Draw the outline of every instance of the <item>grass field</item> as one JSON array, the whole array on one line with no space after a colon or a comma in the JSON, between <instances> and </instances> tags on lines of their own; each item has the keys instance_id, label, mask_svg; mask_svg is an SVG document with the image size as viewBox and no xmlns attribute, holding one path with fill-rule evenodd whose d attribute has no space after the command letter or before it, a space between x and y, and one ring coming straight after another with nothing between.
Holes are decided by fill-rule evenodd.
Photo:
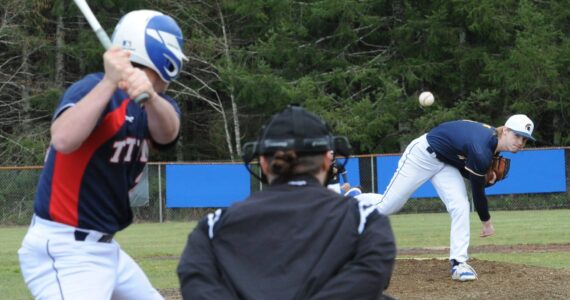
<instances>
[{"instance_id":1,"label":"grass field","mask_svg":"<svg viewBox=\"0 0 570 300\"><path fill-rule=\"evenodd\" d=\"M132 256L145 271L156 288L176 288L178 284L175 269L188 234L196 223L164 223L162 224L135 224L118 234L116 238L124 250ZM494 236L482 239L478 235L481 227L476 214L471 214L471 246L494 245L547 244L570 244L570 210L546 210L542 211L504 211L492 212L493 220L496 232ZM395 215L390 218L396 237L398 248L428 248L449 247L449 215L445 213L434 214L413 214ZM26 231L27 227L0 227L0 240L2 244L0 251L0 293L2 299L31 299L21 277L17 255L17 250ZM490 260L549 267L570 269L570 252L555 252L551 253L476 253L471 256L481 260Z\"/></svg>"}]
</instances>

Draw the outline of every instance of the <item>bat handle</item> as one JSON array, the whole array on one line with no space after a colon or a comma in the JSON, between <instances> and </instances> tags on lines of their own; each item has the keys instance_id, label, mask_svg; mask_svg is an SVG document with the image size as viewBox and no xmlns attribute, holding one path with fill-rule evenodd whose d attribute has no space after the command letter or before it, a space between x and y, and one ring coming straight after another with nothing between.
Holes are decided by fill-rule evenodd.
<instances>
[{"instance_id":1,"label":"bat handle","mask_svg":"<svg viewBox=\"0 0 570 300\"><path fill-rule=\"evenodd\" d=\"M148 93L144 92L143 92L134 99L134 102L138 104L142 104L149 100L150 97Z\"/></svg>"},{"instance_id":2,"label":"bat handle","mask_svg":"<svg viewBox=\"0 0 570 300\"><path fill-rule=\"evenodd\" d=\"M112 46L112 43L109 37L105 31L101 28L100 28L96 30L95 33L103 47L107 50Z\"/></svg>"}]
</instances>

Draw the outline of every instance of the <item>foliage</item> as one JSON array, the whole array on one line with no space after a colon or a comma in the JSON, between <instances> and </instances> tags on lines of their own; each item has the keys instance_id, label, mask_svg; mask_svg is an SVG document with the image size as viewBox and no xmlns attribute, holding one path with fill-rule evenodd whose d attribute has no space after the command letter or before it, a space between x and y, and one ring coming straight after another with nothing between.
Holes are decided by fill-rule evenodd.
<instances>
[{"instance_id":1,"label":"foliage","mask_svg":"<svg viewBox=\"0 0 570 300\"><path fill-rule=\"evenodd\" d=\"M179 81L171 86L171 94L176 97L182 109L182 136L176 150L156 156L162 160L217 160L235 158L242 143L254 139L260 125L272 114L291 103L298 103L323 116L338 134L348 135L357 153L400 152L409 141L442 121L465 118L482 121L499 127L511 113L527 113L535 122L537 141L534 146L570 146L570 86L566 83L570 76L570 7L563 2L519 0L443 1L294 1L290 0L254 1L219 0L205 1L158 0L138 1L94 0L89 2L103 26L110 33L120 16L133 9L147 8L160 10L173 16L183 29L189 61ZM7 0L0 4L1 19L0 36L0 104L3 108L0 114L0 146L3 165L8 162L41 164L41 157L33 154L29 160L12 160L18 150L29 146L18 141L33 140L31 152L47 147L49 136L37 139L38 134L45 134L53 109L65 87L87 73L101 70L101 48L90 29L70 0ZM424 90L433 91L437 101L432 107L422 108L417 105L417 96ZM57 56L63 54L64 82L56 82ZM57 23L61 21L64 29L64 44L56 46Z\"/></svg>"}]
</instances>

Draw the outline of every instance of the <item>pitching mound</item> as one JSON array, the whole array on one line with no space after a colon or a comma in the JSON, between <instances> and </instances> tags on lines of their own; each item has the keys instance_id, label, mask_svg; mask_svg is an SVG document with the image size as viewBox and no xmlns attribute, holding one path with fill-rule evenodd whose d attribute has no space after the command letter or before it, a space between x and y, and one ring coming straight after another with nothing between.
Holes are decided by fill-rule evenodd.
<instances>
[{"instance_id":1,"label":"pitching mound","mask_svg":"<svg viewBox=\"0 0 570 300\"><path fill-rule=\"evenodd\" d=\"M447 260L429 259L425 260L405 259L398 259L396 265L390 286L387 293L398 299L544 299L570 299L569 271L554 269L472 259L468 262L478 273L480 279L470 282L460 282L452 281L449 272L449 264Z\"/></svg>"},{"instance_id":2,"label":"pitching mound","mask_svg":"<svg viewBox=\"0 0 570 300\"><path fill-rule=\"evenodd\" d=\"M459 282L451 280L448 259L397 259L394 272L387 293L397 299L517 299L570 299L570 271L562 269L556 269L498 262L470 259L469 263L477 272L480 279L470 282ZM470 253L481 253L485 252L498 253L570 252L570 244L549 244L547 245L515 245L505 246L489 245L470 248ZM428 255L434 257L446 257L449 252L448 248L409 248L405 249L398 249L398 255L414 256L419 255ZM163 289L159 292L168 300L181 299L178 288L174 289Z\"/></svg>"}]
</instances>

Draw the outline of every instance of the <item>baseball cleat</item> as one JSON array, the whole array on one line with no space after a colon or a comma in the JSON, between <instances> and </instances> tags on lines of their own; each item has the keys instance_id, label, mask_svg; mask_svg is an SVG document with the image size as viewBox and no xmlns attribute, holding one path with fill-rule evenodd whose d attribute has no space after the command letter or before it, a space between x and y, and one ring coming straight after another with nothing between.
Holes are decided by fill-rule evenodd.
<instances>
[{"instance_id":1,"label":"baseball cleat","mask_svg":"<svg viewBox=\"0 0 570 300\"><path fill-rule=\"evenodd\" d=\"M451 268L451 276L453 280L462 281L472 281L477 279L477 274L473 268L469 265L467 263L463 262L456 265Z\"/></svg>"}]
</instances>

